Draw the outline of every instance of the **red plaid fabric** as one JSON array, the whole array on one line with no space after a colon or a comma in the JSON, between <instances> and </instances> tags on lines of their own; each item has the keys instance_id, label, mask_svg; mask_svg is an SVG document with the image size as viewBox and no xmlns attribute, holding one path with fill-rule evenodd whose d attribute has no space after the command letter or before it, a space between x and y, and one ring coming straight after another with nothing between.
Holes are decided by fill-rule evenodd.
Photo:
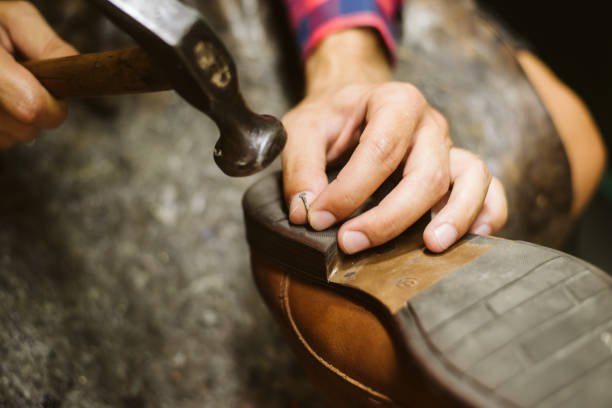
<instances>
[{"instance_id":1,"label":"red plaid fabric","mask_svg":"<svg viewBox=\"0 0 612 408\"><path fill-rule=\"evenodd\" d=\"M381 35L392 55L395 50L395 42L392 30L392 20L403 0L286 0L292 24L295 30L302 53L304 57L326 36L334 32L351 27L370 27L376 29Z\"/></svg>"}]
</instances>

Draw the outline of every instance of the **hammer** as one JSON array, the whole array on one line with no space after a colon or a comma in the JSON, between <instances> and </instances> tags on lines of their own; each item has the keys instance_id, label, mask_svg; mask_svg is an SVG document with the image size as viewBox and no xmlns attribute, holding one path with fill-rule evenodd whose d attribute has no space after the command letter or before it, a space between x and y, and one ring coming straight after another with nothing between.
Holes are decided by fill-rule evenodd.
<instances>
[{"instance_id":1,"label":"hammer","mask_svg":"<svg viewBox=\"0 0 612 408\"><path fill-rule=\"evenodd\" d=\"M151 92L173 89L193 106L208 115L216 124L220 132L220 137L215 146L214 159L223 172L234 177L251 175L265 168L281 153L286 140L286 134L281 122L272 116L255 114L247 106L240 92L235 64L231 56L222 42L209 27L197 11L175 0L89 0L101 8L109 18L133 37L142 48L128 49L63 58L29 62L24 64L46 88L51 94L60 99Z\"/></svg>"}]
</instances>

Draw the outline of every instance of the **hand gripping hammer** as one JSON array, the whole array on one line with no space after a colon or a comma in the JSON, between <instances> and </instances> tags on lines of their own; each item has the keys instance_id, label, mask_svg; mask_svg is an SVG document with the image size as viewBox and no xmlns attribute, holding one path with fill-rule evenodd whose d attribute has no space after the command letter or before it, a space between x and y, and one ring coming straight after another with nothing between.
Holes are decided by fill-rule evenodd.
<instances>
[{"instance_id":1,"label":"hand gripping hammer","mask_svg":"<svg viewBox=\"0 0 612 408\"><path fill-rule=\"evenodd\" d=\"M214 149L214 159L223 172L231 176L247 176L262 170L280 154L286 141L286 133L280 121L270 115L257 115L248 108L240 92L236 68L233 59L221 41L204 21L197 11L175 0L89 0L101 8L109 18L134 38L142 48L128 49L49 60L28 62L24 64L56 98L84 97L149 92L174 89L188 102L213 119L220 131L220 137Z\"/></svg>"}]
</instances>

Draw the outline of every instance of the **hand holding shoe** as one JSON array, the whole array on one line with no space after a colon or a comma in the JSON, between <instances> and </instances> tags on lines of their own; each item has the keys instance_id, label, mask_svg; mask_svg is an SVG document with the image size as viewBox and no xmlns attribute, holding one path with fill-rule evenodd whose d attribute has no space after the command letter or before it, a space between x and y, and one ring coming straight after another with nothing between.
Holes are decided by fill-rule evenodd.
<instances>
[{"instance_id":1,"label":"hand holding shoe","mask_svg":"<svg viewBox=\"0 0 612 408\"><path fill-rule=\"evenodd\" d=\"M424 232L425 245L433 252L444 251L468 231L485 235L493 234L504 225L507 215L507 204L503 188L499 180L492 178L484 163L473 154L452 146L447 122L442 115L429 105L417 88L407 83L389 82L391 76L389 64L373 32L361 29L350 29L328 36L309 57L306 65L307 83L307 97L283 119L288 132L288 141L283 158L285 197L289 207L291 223L303 224L308 221L315 230L322 230L346 219L366 201L396 169L401 168L402 180L376 207L344 223L339 231L338 244L345 253L354 253L385 243L400 234L432 208L436 214ZM352 155L333 182L328 184L325 170L327 165L339 159L354 148ZM302 202L302 196L310 203L308 215Z\"/></svg>"}]
</instances>

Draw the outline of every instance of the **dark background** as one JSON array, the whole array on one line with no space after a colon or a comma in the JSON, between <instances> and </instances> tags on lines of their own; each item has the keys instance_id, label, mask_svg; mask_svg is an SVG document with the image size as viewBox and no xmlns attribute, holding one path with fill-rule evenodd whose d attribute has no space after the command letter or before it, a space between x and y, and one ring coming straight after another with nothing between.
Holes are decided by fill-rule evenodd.
<instances>
[{"instance_id":1,"label":"dark background","mask_svg":"<svg viewBox=\"0 0 612 408\"><path fill-rule=\"evenodd\" d=\"M479 0L485 10L499 19L512 31L524 39L538 56L551 66L560 78L578 93L589 107L604 137L608 150L608 162L612 154L612 80L609 76L612 72L612 22L604 9L606 2L594 0L550 2L537 2L525 0ZM612 168L608 163L608 167L596 196L578 223L566 246L566 250L612 273Z\"/></svg>"}]
</instances>

